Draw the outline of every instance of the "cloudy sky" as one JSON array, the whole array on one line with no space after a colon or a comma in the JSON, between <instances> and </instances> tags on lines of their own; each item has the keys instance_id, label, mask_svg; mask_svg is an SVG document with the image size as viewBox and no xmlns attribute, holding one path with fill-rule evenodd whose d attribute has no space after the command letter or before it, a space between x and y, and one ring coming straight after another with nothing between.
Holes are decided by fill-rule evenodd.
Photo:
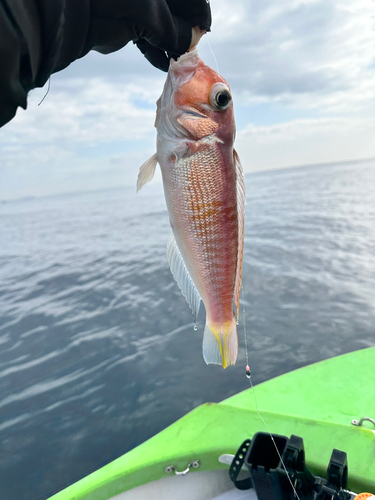
<instances>
[{"instance_id":1,"label":"cloudy sky","mask_svg":"<svg viewBox=\"0 0 375 500\"><path fill-rule=\"evenodd\" d=\"M370 0L211 0L213 21L212 32L201 39L199 50L202 59L225 77L231 86L235 102L237 129L236 145L246 172L310 164L375 157L375 3ZM94 52L51 77L50 90L44 101L38 106L48 87L30 93L28 111L19 110L15 119L0 130L0 199L37 195L47 195L68 191L98 189L108 187L135 184L139 166L154 152L156 133L154 128L155 102L162 90L165 75L151 66L133 45L129 44L119 52L105 56Z\"/></svg>"}]
</instances>

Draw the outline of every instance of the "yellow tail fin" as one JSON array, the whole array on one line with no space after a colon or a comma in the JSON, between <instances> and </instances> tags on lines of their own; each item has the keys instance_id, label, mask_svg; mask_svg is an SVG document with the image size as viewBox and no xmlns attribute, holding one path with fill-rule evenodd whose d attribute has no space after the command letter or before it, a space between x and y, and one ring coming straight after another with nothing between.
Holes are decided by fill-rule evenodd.
<instances>
[{"instance_id":1,"label":"yellow tail fin","mask_svg":"<svg viewBox=\"0 0 375 500\"><path fill-rule=\"evenodd\" d=\"M203 342L203 355L207 364L220 364L225 368L236 363L238 348L238 341L236 323L235 317L233 316L232 321L219 325L211 323L206 319Z\"/></svg>"}]
</instances>

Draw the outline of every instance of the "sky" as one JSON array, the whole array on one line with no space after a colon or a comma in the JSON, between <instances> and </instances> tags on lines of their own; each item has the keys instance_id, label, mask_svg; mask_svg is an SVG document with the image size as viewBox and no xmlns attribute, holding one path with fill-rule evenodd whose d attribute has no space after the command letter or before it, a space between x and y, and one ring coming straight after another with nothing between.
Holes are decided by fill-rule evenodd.
<instances>
[{"instance_id":1,"label":"sky","mask_svg":"<svg viewBox=\"0 0 375 500\"><path fill-rule=\"evenodd\" d=\"M201 58L225 77L231 88L234 100L237 128L236 147L246 172L375 157L375 4L372 0L211 0L213 18L212 31L203 37L198 46ZM139 166L155 152L156 131L154 127L156 100L161 94L166 75L150 65L132 42L118 52L104 56L94 51L50 78L50 91L41 104L48 87L34 90L29 95L27 111L20 109L14 119L0 130L0 200L29 196L41 196L76 191L135 185Z\"/></svg>"}]
</instances>

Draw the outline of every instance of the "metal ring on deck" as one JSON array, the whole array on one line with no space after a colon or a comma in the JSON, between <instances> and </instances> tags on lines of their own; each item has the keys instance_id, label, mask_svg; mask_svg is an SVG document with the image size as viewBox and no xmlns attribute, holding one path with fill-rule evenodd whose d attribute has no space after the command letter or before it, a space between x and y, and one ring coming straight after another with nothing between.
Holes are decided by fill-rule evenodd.
<instances>
[{"instance_id":1,"label":"metal ring on deck","mask_svg":"<svg viewBox=\"0 0 375 500\"><path fill-rule=\"evenodd\" d=\"M190 468L199 468L200 466L200 461L198 460L192 460L188 465L186 469L180 472L178 471L174 465L170 465L165 467L164 470L167 474L174 472L176 476L177 475L183 476L187 474L190 470Z\"/></svg>"},{"instance_id":2,"label":"metal ring on deck","mask_svg":"<svg viewBox=\"0 0 375 500\"><path fill-rule=\"evenodd\" d=\"M372 423L375 427L375 420L373 418L367 417L362 417L359 421L355 419L353 419L351 423L356 426L362 426L362 424L364 421L368 421Z\"/></svg>"}]
</instances>

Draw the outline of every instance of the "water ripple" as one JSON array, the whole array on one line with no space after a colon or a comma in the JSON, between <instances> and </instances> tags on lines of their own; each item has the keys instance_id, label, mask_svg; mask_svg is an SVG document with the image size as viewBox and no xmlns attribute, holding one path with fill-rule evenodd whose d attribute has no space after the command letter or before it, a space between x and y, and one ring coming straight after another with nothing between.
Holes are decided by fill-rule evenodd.
<instances>
[{"instance_id":1,"label":"water ripple","mask_svg":"<svg viewBox=\"0 0 375 500\"><path fill-rule=\"evenodd\" d=\"M165 252L170 229L161 186L153 185L135 195L133 190L121 189L37 199L20 200L0 205L0 393L2 454L0 458L0 480L4 497L10 500L40 500L56 489L134 447L201 403L220 400L246 388L243 372L245 356L241 322L238 364L224 371L218 366L206 366L202 357L203 307L198 318L198 331L193 330L193 317L169 271ZM247 193L242 307L246 304L246 327L254 382L260 382L289 370L342 353L374 345L375 303L375 162L368 162L257 173L246 177Z\"/></svg>"}]
</instances>

